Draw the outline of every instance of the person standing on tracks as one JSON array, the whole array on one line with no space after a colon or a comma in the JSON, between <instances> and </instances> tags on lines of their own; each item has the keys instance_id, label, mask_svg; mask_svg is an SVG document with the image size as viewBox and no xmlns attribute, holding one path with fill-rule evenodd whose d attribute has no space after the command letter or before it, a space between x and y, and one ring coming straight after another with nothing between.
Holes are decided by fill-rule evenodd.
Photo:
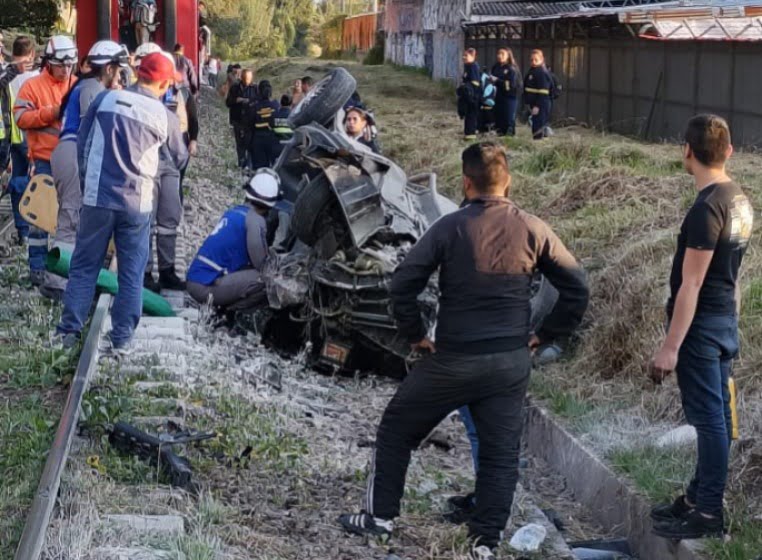
<instances>
[{"instance_id":1,"label":"person standing on tracks","mask_svg":"<svg viewBox=\"0 0 762 560\"><path fill-rule=\"evenodd\" d=\"M258 97L258 91L257 86L254 82L254 72L248 68L242 71L240 80L231 85L226 98L226 104L229 109L230 117L230 122L233 128L239 167L243 169L251 168L252 163L251 148L252 129L251 122L251 110Z\"/></svg>"},{"instance_id":2,"label":"person standing on tracks","mask_svg":"<svg viewBox=\"0 0 762 560\"><path fill-rule=\"evenodd\" d=\"M162 289L181 291L185 290L185 282L180 279L176 272L176 256L177 230L181 222L183 210L182 181L184 168L177 168L166 147L161 147L159 169L154 190L151 232L149 238L149 254L144 276L143 287L158 294ZM181 133L191 156L196 155L196 140L198 133L198 124L195 109L195 100L192 95L184 95L173 86L169 88L162 100L165 105L178 116ZM153 256L154 234L156 238L156 248L159 276L158 283L153 276L154 260ZM169 53L162 53L169 61L173 60ZM193 103L192 115L187 101ZM190 141L191 133L194 139Z\"/></svg>"},{"instance_id":3,"label":"person standing on tracks","mask_svg":"<svg viewBox=\"0 0 762 560\"><path fill-rule=\"evenodd\" d=\"M53 151L58 144L61 127L61 104L65 95L77 81L72 73L78 62L78 52L72 40L65 36L53 36L46 44L43 60L45 68L39 76L27 80L21 88L14 103L14 113L18 127L26 132L31 168L31 175L52 175L51 160ZM31 283L35 286L41 286L45 278L45 261L48 249L48 234L31 225L29 235L29 262Z\"/></svg>"},{"instance_id":4,"label":"person standing on tracks","mask_svg":"<svg viewBox=\"0 0 762 560\"><path fill-rule=\"evenodd\" d=\"M727 174L725 166L733 151L729 127L724 119L715 115L697 115L688 122L681 146L684 168L693 178L698 195L682 223L670 277L670 297L667 304L668 331L662 344L651 360L650 376L657 383L661 383L672 371L676 371L685 419L696 428L698 453L695 473L685 493L672 503L655 507L651 512L655 534L673 540L724 536L723 499L727 480L729 451L733 430L730 381L733 360L738 352L738 315L740 308L739 270L752 234L753 210L747 195Z\"/></svg>"},{"instance_id":5,"label":"person standing on tracks","mask_svg":"<svg viewBox=\"0 0 762 560\"><path fill-rule=\"evenodd\" d=\"M57 225L53 245L72 254L75 244L82 198L77 160L77 142L80 123L95 98L104 90L121 88L122 70L129 67L129 53L125 48L112 41L99 41L92 46L86 59L90 71L82 76L62 101L62 129L59 141L51 156L51 168L57 194L59 208L57 219ZM44 296L55 301L61 301L66 285L66 279L47 271L40 293Z\"/></svg>"},{"instance_id":6,"label":"person standing on tracks","mask_svg":"<svg viewBox=\"0 0 762 560\"><path fill-rule=\"evenodd\" d=\"M180 75L180 79L177 84L178 89L185 88L189 89L191 95L196 96L199 90L199 81L198 74L191 60L184 55L184 46L178 42L174 47L174 56L176 68Z\"/></svg>"},{"instance_id":7,"label":"person standing on tracks","mask_svg":"<svg viewBox=\"0 0 762 560\"><path fill-rule=\"evenodd\" d=\"M97 278L105 258L110 238L114 237L118 267L118 291L112 307L112 329L109 335L112 351L119 355L129 351L134 330L140 320L142 305L142 278L146 266L154 186L159 170L160 151L164 145L178 170L186 162L188 155L176 116L159 101L175 80L175 66L161 53L152 53L143 58L138 69L138 83L124 90L103 92L94 101L80 127L78 142L78 157L83 190L83 201L80 224L64 297L64 309L56 334L65 348L76 344L88 315L95 292Z\"/></svg>"},{"instance_id":8,"label":"person standing on tracks","mask_svg":"<svg viewBox=\"0 0 762 560\"><path fill-rule=\"evenodd\" d=\"M469 522L469 537L474 544L472 559L494 560L492 550L499 544L510 513L517 477L524 400L530 374L530 349L545 341L568 335L580 324L590 296L584 271L553 231L542 220L519 209L507 198L511 183L506 150L497 142L472 144L462 154L464 196L469 202L458 211L440 218L421 238L394 272L390 292L393 313L401 336L409 340L412 349L425 355L405 378L385 410L378 429L368 482L365 512L341 515L338 522L349 532L362 535L391 536L400 507L411 452L451 411L469 405L480 437L479 466L476 482L476 508ZM559 301L536 334L530 335L530 285L538 270L559 290ZM440 293L435 342L429 338L419 310L418 297L437 270Z\"/></svg>"},{"instance_id":9,"label":"person standing on tracks","mask_svg":"<svg viewBox=\"0 0 762 560\"><path fill-rule=\"evenodd\" d=\"M553 79L551 74L545 65L543 51L536 49L531 52L530 62L531 66L524 80L524 103L530 108L533 139L540 140L546 137L546 128L549 123L552 105Z\"/></svg>"},{"instance_id":10,"label":"person standing on tracks","mask_svg":"<svg viewBox=\"0 0 762 560\"><path fill-rule=\"evenodd\" d=\"M16 122L14 111L15 100L21 87L28 79L39 75L39 71L33 70L35 52L33 39L19 34L13 42L12 53L12 59L0 77L0 103L2 107L3 128L9 141L9 154L12 168L10 180L7 187L10 195L15 227L17 232L17 241L19 245L26 244L29 232L29 224L24 220L19 211L19 203L28 182L29 163L27 153L28 149L24 135Z\"/></svg>"},{"instance_id":11,"label":"person standing on tracks","mask_svg":"<svg viewBox=\"0 0 762 560\"><path fill-rule=\"evenodd\" d=\"M272 87L269 81L264 80L259 83L258 90L258 98L251 110L251 121L250 125L252 129L251 148L252 167L254 170L272 166L275 161L275 153L274 144L279 141L274 131L275 127L275 115L279 108L278 102L272 99Z\"/></svg>"},{"instance_id":12,"label":"person standing on tracks","mask_svg":"<svg viewBox=\"0 0 762 560\"><path fill-rule=\"evenodd\" d=\"M268 253L266 217L275 206L280 197L280 178L272 169L262 168L257 171L245 187L246 203L227 210L202 245L191 264L187 276L187 291L200 305L210 302L221 314L255 308L264 302L266 298L262 272Z\"/></svg>"}]
</instances>

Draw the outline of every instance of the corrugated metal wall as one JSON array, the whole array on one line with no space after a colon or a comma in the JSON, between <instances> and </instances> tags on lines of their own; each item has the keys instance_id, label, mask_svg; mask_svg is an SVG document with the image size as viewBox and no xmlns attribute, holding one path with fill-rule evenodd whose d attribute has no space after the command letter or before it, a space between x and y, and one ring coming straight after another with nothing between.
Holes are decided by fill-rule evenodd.
<instances>
[{"instance_id":1,"label":"corrugated metal wall","mask_svg":"<svg viewBox=\"0 0 762 560\"><path fill-rule=\"evenodd\" d=\"M496 51L501 46L510 46L520 62L523 73L527 70L530 51L535 48L543 49L547 61L564 85L564 94L554 103L554 118L570 117L611 131L642 135L652 139L674 139L680 135L686 122L692 115L703 112L717 113L729 120L736 145L762 145L762 74L751 70L762 55L762 44L748 42L656 41L621 35L606 38L574 37L557 30L553 39L537 29L536 24L524 24L523 39L498 38L495 34L480 37L467 34L465 46L479 50L479 62L490 67L494 63Z\"/></svg>"},{"instance_id":2,"label":"corrugated metal wall","mask_svg":"<svg viewBox=\"0 0 762 560\"><path fill-rule=\"evenodd\" d=\"M342 44L342 50L345 51L355 50L359 52L364 52L369 50L375 45L378 19L378 14L373 13L348 17L343 21Z\"/></svg>"}]
</instances>

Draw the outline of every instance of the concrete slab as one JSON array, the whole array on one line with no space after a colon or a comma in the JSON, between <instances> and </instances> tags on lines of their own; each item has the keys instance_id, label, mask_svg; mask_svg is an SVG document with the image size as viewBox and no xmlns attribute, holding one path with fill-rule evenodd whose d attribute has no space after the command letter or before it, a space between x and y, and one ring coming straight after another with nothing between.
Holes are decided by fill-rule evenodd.
<instances>
[{"instance_id":1,"label":"concrete slab","mask_svg":"<svg viewBox=\"0 0 762 560\"><path fill-rule=\"evenodd\" d=\"M178 558L177 553L146 548L138 547L100 547L93 550L89 555L90 560L175 560Z\"/></svg>"},{"instance_id":2,"label":"concrete slab","mask_svg":"<svg viewBox=\"0 0 762 560\"><path fill-rule=\"evenodd\" d=\"M546 411L530 402L526 409L525 436L529 452L544 459L554 469L565 478L569 487L573 490L576 499L590 511L596 521L606 530L628 539L630 545L639 558L657 560L702 560L699 547L691 541L672 542L651 534L650 503L627 482L620 478L605 464L564 428Z\"/></svg>"},{"instance_id":3,"label":"concrete slab","mask_svg":"<svg viewBox=\"0 0 762 560\"><path fill-rule=\"evenodd\" d=\"M176 535L184 533L184 521L182 517L177 515L144 515L115 514L103 516L103 524L120 529L128 530L140 533L148 533L168 535Z\"/></svg>"}]
</instances>

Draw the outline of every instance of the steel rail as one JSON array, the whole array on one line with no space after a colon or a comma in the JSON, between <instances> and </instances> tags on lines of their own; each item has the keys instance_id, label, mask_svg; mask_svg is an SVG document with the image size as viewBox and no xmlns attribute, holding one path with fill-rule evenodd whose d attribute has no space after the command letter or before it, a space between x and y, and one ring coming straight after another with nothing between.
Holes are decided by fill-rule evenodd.
<instances>
[{"instance_id":1,"label":"steel rail","mask_svg":"<svg viewBox=\"0 0 762 560\"><path fill-rule=\"evenodd\" d=\"M48 457L15 555L13 560L38 560L43 547L51 515L57 499L61 476L65 467L73 438L78 422L82 400L87 389L90 378L97 364L97 354L101 332L113 295L103 293L99 298L80 356L76 371Z\"/></svg>"}]
</instances>

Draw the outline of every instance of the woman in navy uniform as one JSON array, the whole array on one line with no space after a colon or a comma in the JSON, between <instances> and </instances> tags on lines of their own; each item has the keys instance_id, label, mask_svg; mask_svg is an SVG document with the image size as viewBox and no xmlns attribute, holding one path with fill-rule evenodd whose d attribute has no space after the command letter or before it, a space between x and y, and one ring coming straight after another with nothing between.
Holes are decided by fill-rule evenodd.
<instances>
[{"instance_id":1,"label":"woman in navy uniform","mask_svg":"<svg viewBox=\"0 0 762 560\"><path fill-rule=\"evenodd\" d=\"M497 63L491 68L491 78L496 87L495 108L495 122L497 133L502 136L506 135L515 136L515 124L518 101L518 95L520 87L520 71L511 50L507 48L500 48L497 53Z\"/></svg>"},{"instance_id":2,"label":"woman in navy uniform","mask_svg":"<svg viewBox=\"0 0 762 560\"><path fill-rule=\"evenodd\" d=\"M551 97L553 86L553 79L544 62L544 57L541 50L533 50L531 54L531 67L524 81L524 103L530 107L533 138L537 140L544 138L546 128L549 122L552 102Z\"/></svg>"},{"instance_id":3,"label":"woman in navy uniform","mask_svg":"<svg viewBox=\"0 0 762 560\"><path fill-rule=\"evenodd\" d=\"M464 51L463 58L464 65L463 80L463 86L476 92L472 97L473 101L467 105L464 120L464 135L466 140L472 140L476 139L480 106L479 101L481 97L481 74L479 65L476 61L476 49L469 48Z\"/></svg>"}]
</instances>

